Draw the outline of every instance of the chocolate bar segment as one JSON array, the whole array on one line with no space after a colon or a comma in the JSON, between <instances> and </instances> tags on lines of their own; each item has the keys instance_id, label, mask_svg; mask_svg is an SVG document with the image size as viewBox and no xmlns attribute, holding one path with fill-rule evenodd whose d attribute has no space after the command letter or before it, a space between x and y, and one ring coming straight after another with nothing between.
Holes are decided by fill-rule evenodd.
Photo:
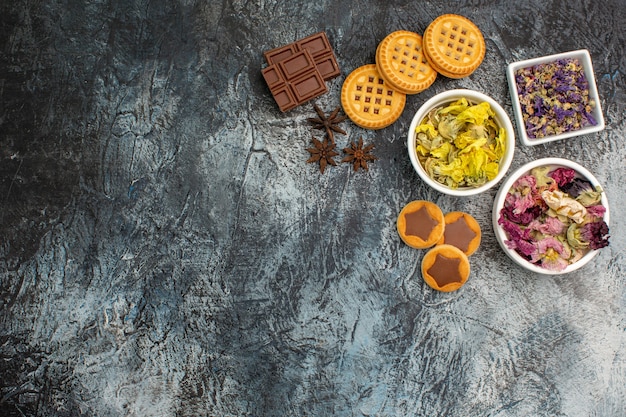
<instances>
[{"instance_id":1,"label":"chocolate bar segment","mask_svg":"<svg viewBox=\"0 0 626 417\"><path fill-rule=\"evenodd\" d=\"M294 108L299 104L293 94L291 89L287 84L283 84L282 86L273 91L273 96L281 111L285 112Z\"/></svg>"},{"instance_id":2,"label":"chocolate bar segment","mask_svg":"<svg viewBox=\"0 0 626 417\"><path fill-rule=\"evenodd\" d=\"M340 70L338 66L337 62L332 52L329 54L320 56L314 59L319 72L325 80L328 80L336 77L340 75Z\"/></svg>"},{"instance_id":3,"label":"chocolate bar segment","mask_svg":"<svg viewBox=\"0 0 626 417\"><path fill-rule=\"evenodd\" d=\"M262 74L270 90L278 88L282 84L284 84L284 79L279 69L276 65L272 65L262 70Z\"/></svg>"},{"instance_id":4,"label":"chocolate bar segment","mask_svg":"<svg viewBox=\"0 0 626 417\"><path fill-rule=\"evenodd\" d=\"M310 69L315 67L315 63L312 57L308 51L301 51L283 60L278 63L278 65L282 71L287 80L293 79L309 71Z\"/></svg>"},{"instance_id":5,"label":"chocolate bar segment","mask_svg":"<svg viewBox=\"0 0 626 417\"><path fill-rule=\"evenodd\" d=\"M292 44L294 43L283 46L264 52L265 59L269 65L273 65L295 54L298 50L296 45L297 44Z\"/></svg>"},{"instance_id":6,"label":"chocolate bar segment","mask_svg":"<svg viewBox=\"0 0 626 417\"><path fill-rule=\"evenodd\" d=\"M325 80L328 80L336 77L341 74L333 51L325 32L319 32L295 42L298 50L307 50L311 53L320 72Z\"/></svg>"},{"instance_id":7,"label":"chocolate bar segment","mask_svg":"<svg viewBox=\"0 0 626 417\"><path fill-rule=\"evenodd\" d=\"M301 104L328 91L328 89L322 77L318 71L311 71L290 82L290 84L298 102Z\"/></svg>"},{"instance_id":8,"label":"chocolate bar segment","mask_svg":"<svg viewBox=\"0 0 626 417\"><path fill-rule=\"evenodd\" d=\"M329 42L325 32L320 32L302 39L296 42L297 50L308 50L314 58L322 55L326 55L333 52Z\"/></svg>"}]
</instances>

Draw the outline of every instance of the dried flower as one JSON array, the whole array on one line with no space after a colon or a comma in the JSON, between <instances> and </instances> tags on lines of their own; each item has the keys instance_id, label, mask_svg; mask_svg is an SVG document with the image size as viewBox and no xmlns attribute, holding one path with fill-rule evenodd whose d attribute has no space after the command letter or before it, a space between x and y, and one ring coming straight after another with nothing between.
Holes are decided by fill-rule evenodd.
<instances>
[{"instance_id":1,"label":"dried flower","mask_svg":"<svg viewBox=\"0 0 626 417\"><path fill-rule=\"evenodd\" d=\"M586 207L592 206L599 203L601 199L602 191L601 187L598 186L594 187L588 180L576 178L561 188L570 195Z\"/></svg>"},{"instance_id":2,"label":"dried flower","mask_svg":"<svg viewBox=\"0 0 626 417\"><path fill-rule=\"evenodd\" d=\"M565 186L574 180L576 173L573 169L569 168L558 168L553 171L549 173L549 176L556 181L558 186L561 188Z\"/></svg>"},{"instance_id":3,"label":"dried flower","mask_svg":"<svg viewBox=\"0 0 626 417\"><path fill-rule=\"evenodd\" d=\"M590 216L595 219L602 219L606 211L606 208L600 204L599 204L587 207L587 211Z\"/></svg>"},{"instance_id":4,"label":"dried flower","mask_svg":"<svg viewBox=\"0 0 626 417\"><path fill-rule=\"evenodd\" d=\"M593 118L592 113L595 103L589 96L589 85L582 66L577 59L567 58L516 70L515 80L526 130L529 138L540 138L572 131L588 126L597 125L597 121Z\"/></svg>"},{"instance_id":5,"label":"dried flower","mask_svg":"<svg viewBox=\"0 0 626 417\"><path fill-rule=\"evenodd\" d=\"M494 179L498 174L500 162L506 150L506 131L497 125L494 111L487 102L474 104L463 98L434 108L415 129L416 141L416 152L420 162L431 178L435 181L453 188L464 187L476 187Z\"/></svg>"},{"instance_id":6,"label":"dried flower","mask_svg":"<svg viewBox=\"0 0 626 417\"><path fill-rule=\"evenodd\" d=\"M609 242L609 229L607 224L603 221L598 221L585 224L581 229L581 235L589 244L592 249L599 249L608 246Z\"/></svg>"},{"instance_id":7,"label":"dried flower","mask_svg":"<svg viewBox=\"0 0 626 417\"><path fill-rule=\"evenodd\" d=\"M560 271L581 258L586 252L606 247L609 243L609 229L603 218L607 208L600 204L602 191L600 187L595 188L586 180L576 177L576 172L569 168L560 168L549 170L538 168L516 180L505 198L504 204L499 214L498 223L507 235L506 245L530 262L552 271ZM566 190L573 191L571 196Z\"/></svg>"},{"instance_id":8,"label":"dried flower","mask_svg":"<svg viewBox=\"0 0 626 417\"><path fill-rule=\"evenodd\" d=\"M532 260L536 263L540 264L542 267L552 271L560 271L566 268L569 264L568 260L571 255L571 249L556 238L552 237L547 237L537 242L537 249Z\"/></svg>"}]
</instances>

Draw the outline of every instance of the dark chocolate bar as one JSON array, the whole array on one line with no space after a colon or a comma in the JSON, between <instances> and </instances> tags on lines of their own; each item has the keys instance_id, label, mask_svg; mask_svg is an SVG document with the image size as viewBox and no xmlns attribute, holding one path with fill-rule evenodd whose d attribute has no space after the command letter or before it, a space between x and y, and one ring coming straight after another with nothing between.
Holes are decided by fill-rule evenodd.
<instances>
[{"instance_id":1,"label":"dark chocolate bar","mask_svg":"<svg viewBox=\"0 0 626 417\"><path fill-rule=\"evenodd\" d=\"M282 60L263 69L262 72L264 78L281 111L285 112L301 104L328 91L327 87L322 76L318 70L313 58L308 50L303 50L293 54Z\"/></svg>"},{"instance_id":2,"label":"dark chocolate bar","mask_svg":"<svg viewBox=\"0 0 626 417\"><path fill-rule=\"evenodd\" d=\"M285 112L307 101L328 91L324 81L340 76L338 64L325 32L319 32L295 42L264 52L264 56L269 66L261 71L281 111Z\"/></svg>"}]
</instances>

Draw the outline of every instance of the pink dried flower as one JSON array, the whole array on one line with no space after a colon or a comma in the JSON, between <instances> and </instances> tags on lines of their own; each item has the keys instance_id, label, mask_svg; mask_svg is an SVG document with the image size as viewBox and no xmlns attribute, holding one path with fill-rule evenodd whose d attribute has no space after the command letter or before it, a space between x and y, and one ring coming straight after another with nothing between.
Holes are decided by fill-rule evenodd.
<instances>
[{"instance_id":1,"label":"pink dried flower","mask_svg":"<svg viewBox=\"0 0 626 417\"><path fill-rule=\"evenodd\" d=\"M593 217L597 219L599 219L603 218L605 213L606 213L606 208L602 205L595 205L593 206L587 207L587 213Z\"/></svg>"},{"instance_id":2,"label":"pink dried flower","mask_svg":"<svg viewBox=\"0 0 626 417\"><path fill-rule=\"evenodd\" d=\"M568 260L571 254L571 250L557 239L553 237L548 237L537 242L537 251L533 261L540 264L543 267L552 271L561 271L566 268L569 264Z\"/></svg>"},{"instance_id":3,"label":"pink dried flower","mask_svg":"<svg viewBox=\"0 0 626 417\"><path fill-rule=\"evenodd\" d=\"M569 168L557 168L548 175L553 178L557 183L560 188L565 186L574 180L576 173L573 169Z\"/></svg>"},{"instance_id":4,"label":"pink dried flower","mask_svg":"<svg viewBox=\"0 0 626 417\"><path fill-rule=\"evenodd\" d=\"M528 225L528 229L537 231L543 235L548 236L557 236L565 233L567 229L567 225L562 222L557 218L548 216L543 220L536 219Z\"/></svg>"},{"instance_id":5,"label":"pink dried flower","mask_svg":"<svg viewBox=\"0 0 626 417\"><path fill-rule=\"evenodd\" d=\"M552 170L547 174L549 167L539 167L515 181L505 198L504 204L499 214L498 223L507 236L506 246L530 262L552 271L561 271L581 258L589 251L606 247L609 243L609 229L603 218L607 209L598 202L603 191L598 186L591 190L589 181L577 179L575 170L563 167ZM582 208L580 216L555 214L556 208L550 209L542 196L546 192L561 196L561 200L570 203L568 207L575 203ZM578 198L587 202L584 206L567 193L566 189L578 194Z\"/></svg>"}]
</instances>

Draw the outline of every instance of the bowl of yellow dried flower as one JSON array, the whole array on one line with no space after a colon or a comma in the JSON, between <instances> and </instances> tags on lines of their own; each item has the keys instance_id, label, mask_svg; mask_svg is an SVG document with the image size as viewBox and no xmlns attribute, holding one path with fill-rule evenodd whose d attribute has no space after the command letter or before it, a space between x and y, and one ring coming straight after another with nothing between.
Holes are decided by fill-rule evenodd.
<instances>
[{"instance_id":1,"label":"bowl of yellow dried flower","mask_svg":"<svg viewBox=\"0 0 626 417\"><path fill-rule=\"evenodd\" d=\"M443 193L456 196L467 196L481 193L493 187L504 177L512 162L515 145L514 129L507 113L494 99L480 92L466 89L455 89L438 94L424 103L415 114L410 125L407 140L408 153L413 167L422 180L435 189Z\"/></svg>"}]
</instances>

